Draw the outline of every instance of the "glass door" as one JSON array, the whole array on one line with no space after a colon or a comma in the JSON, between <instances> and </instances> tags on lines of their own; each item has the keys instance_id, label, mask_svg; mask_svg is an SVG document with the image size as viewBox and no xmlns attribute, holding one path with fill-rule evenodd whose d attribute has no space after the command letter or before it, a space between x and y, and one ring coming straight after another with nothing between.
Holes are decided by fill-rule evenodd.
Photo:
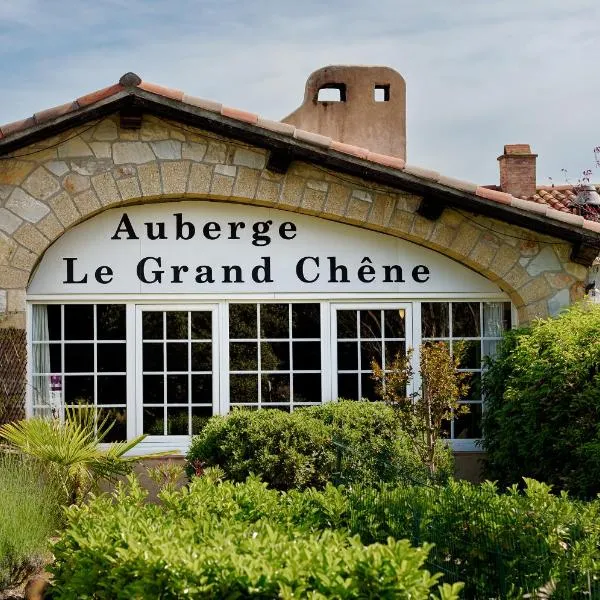
<instances>
[{"instance_id":1,"label":"glass door","mask_svg":"<svg viewBox=\"0 0 600 600\"><path fill-rule=\"evenodd\" d=\"M218 363L217 305L203 305L196 308L165 306L139 306L137 312L137 390L136 399L138 432L148 434L150 441L159 442L168 437L172 442L176 436L188 436L198 433L205 422L214 414L218 413L219 384Z\"/></svg>"},{"instance_id":2,"label":"glass door","mask_svg":"<svg viewBox=\"0 0 600 600\"><path fill-rule=\"evenodd\" d=\"M332 306L332 327L333 397L356 400L362 399L379 400L375 392L375 382L372 377L371 363L374 359L385 370L389 369L394 358L398 354L405 356L408 348L413 347L411 304L382 304L340 304Z\"/></svg>"}]
</instances>

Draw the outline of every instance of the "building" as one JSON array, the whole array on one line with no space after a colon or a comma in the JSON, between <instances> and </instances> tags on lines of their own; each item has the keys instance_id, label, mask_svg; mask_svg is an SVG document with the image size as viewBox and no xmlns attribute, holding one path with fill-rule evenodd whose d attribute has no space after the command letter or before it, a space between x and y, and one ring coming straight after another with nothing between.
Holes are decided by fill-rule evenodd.
<instances>
[{"instance_id":1,"label":"building","mask_svg":"<svg viewBox=\"0 0 600 600\"><path fill-rule=\"evenodd\" d=\"M535 157L526 145L506 146L500 161L500 185L495 190L405 163L405 82L395 71L381 67L326 67L309 76L303 105L280 123L148 82L129 72L114 85L0 128L0 304L3 328L26 331L27 350L26 410L33 416L83 401L116 421L111 435L116 439L147 432L146 449L183 449L207 417L237 406L286 410L341 398L373 398L370 359L388 364L392 356L426 340L467 341L465 369L473 372L468 414L449 424L448 434L464 465L477 452L482 404L479 383L482 355L491 354L505 329L554 313L585 294L588 271L600 249L600 223L575 213L556 195L568 192L535 188ZM323 100L324 90L338 97Z\"/></svg>"}]
</instances>

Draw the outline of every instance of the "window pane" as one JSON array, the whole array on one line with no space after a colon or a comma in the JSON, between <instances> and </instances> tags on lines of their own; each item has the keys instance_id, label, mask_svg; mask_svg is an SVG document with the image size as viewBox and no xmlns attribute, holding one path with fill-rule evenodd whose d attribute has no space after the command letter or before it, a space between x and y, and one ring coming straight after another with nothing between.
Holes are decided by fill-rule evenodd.
<instances>
[{"instance_id":1,"label":"window pane","mask_svg":"<svg viewBox=\"0 0 600 600\"><path fill-rule=\"evenodd\" d=\"M166 313L166 329L167 339L188 339L188 311L170 311Z\"/></svg>"},{"instance_id":2,"label":"window pane","mask_svg":"<svg viewBox=\"0 0 600 600\"><path fill-rule=\"evenodd\" d=\"M258 375L236 374L232 374L230 377L230 403L258 403Z\"/></svg>"},{"instance_id":3,"label":"window pane","mask_svg":"<svg viewBox=\"0 0 600 600\"><path fill-rule=\"evenodd\" d=\"M102 343L97 345L97 366L98 372L126 372L126 344L122 343L120 344Z\"/></svg>"},{"instance_id":4,"label":"window pane","mask_svg":"<svg viewBox=\"0 0 600 600\"><path fill-rule=\"evenodd\" d=\"M406 334L405 319L405 309L398 309L394 310L384 310L384 334L386 338L404 338Z\"/></svg>"},{"instance_id":5,"label":"window pane","mask_svg":"<svg viewBox=\"0 0 600 600\"><path fill-rule=\"evenodd\" d=\"M481 416L482 418L482 406L479 402L475 404L467 404L470 410L467 414L458 415L455 419L454 426L454 439L477 439L482 437Z\"/></svg>"},{"instance_id":6,"label":"window pane","mask_svg":"<svg viewBox=\"0 0 600 600\"><path fill-rule=\"evenodd\" d=\"M289 337L289 304L262 304L260 307L261 331L261 338L285 338Z\"/></svg>"},{"instance_id":7,"label":"window pane","mask_svg":"<svg viewBox=\"0 0 600 600\"><path fill-rule=\"evenodd\" d=\"M257 344L253 342L246 343L242 342L230 342L230 369L236 371L236 370L245 371L258 369L258 355Z\"/></svg>"},{"instance_id":8,"label":"window pane","mask_svg":"<svg viewBox=\"0 0 600 600\"><path fill-rule=\"evenodd\" d=\"M337 310L337 335L338 339L357 339L357 311L351 310Z\"/></svg>"},{"instance_id":9,"label":"window pane","mask_svg":"<svg viewBox=\"0 0 600 600\"><path fill-rule=\"evenodd\" d=\"M209 311L193 311L191 314L191 337L194 339L212 339L212 313Z\"/></svg>"},{"instance_id":10,"label":"window pane","mask_svg":"<svg viewBox=\"0 0 600 600\"><path fill-rule=\"evenodd\" d=\"M371 338L379 339L382 337L381 322L381 310L360 310L360 334L361 338L373 339Z\"/></svg>"},{"instance_id":11,"label":"window pane","mask_svg":"<svg viewBox=\"0 0 600 600\"><path fill-rule=\"evenodd\" d=\"M143 411L143 433L151 435L164 435L164 409L161 407L145 407Z\"/></svg>"},{"instance_id":12,"label":"window pane","mask_svg":"<svg viewBox=\"0 0 600 600\"><path fill-rule=\"evenodd\" d=\"M295 338L320 338L320 304L292 304L292 336Z\"/></svg>"},{"instance_id":13,"label":"window pane","mask_svg":"<svg viewBox=\"0 0 600 600\"><path fill-rule=\"evenodd\" d=\"M188 371L188 344L185 342L170 342L166 344L167 362L167 371Z\"/></svg>"},{"instance_id":14,"label":"window pane","mask_svg":"<svg viewBox=\"0 0 600 600\"><path fill-rule=\"evenodd\" d=\"M483 302L483 335L487 337L500 337L504 331L507 331L511 326L511 311L509 302Z\"/></svg>"},{"instance_id":15,"label":"window pane","mask_svg":"<svg viewBox=\"0 0 600 600\"><path fill-rule=\"evenodd\" d=\"M445 302L424 302L421 304L422 338L437 338L449 336L449 305Z\"/></svg>"},{"instance_id":16,"label":"window pane","mask_svg":"<svg viewBox=\"0 0 600 600\"><path fill-rule=\"evenodd\" d=\"M32 367L33 373L54 373L62 371L61 346L59 343L32 343Z\"/></svg>"},{"instance_id":17,"label":"window pane","mask_svg":"<svg viewBox=\"0 0 600 600\"><path fill-rule=\"evenodd\" d=\"M74 373L83 372L94 372L94 346L92 343L86 344L75 344L69 343L65 345L65 372L70 372Z\"/></svg>"},{"instance_id":18,"label":"window pane","mask_svg":"<svg viewBox=\"0 0 600 600\"><path fill-rule=\"evenodd\" d=\"M261 342L261 370L289 370L290 366L289 353L289 342Z\"/></svg>"},{"instance_id":19,"label":"window pane","mask_svg":"<svg viewBox=\"0 0 600 600\"><path fill-rule=\"evenodd\" d=\"M301 374L293 373L293 402L309 402L320 403L322 400L321 385L321 375L317 373L311 373Z\"/></svg>"},{"instance_id":20,"label":"window pane","mask_svg":"<svg viewBox=\"0 0 600 600\"><path fill-rule=\"evenodd\" d=\"M402 358L406 356L406 346L405 342L389 341L385 341L385 368L391 368L394 361L398 355Z\"/></svg>"},{"instance_id":21,"label":"window pane","mask_svg":"<svg viewBox=\"0 0 600 600\"><path fill-rule=\"evenodd\" d=\"M192 407L192 435L196 435L200 433L212 415L212 407Z\"/></svg>"},{"instance_id":22,"label":"window pane","mask_svg":"<svg viewBox=\"0 0 600 600\"><path fill-rule=\"evenodd\" d=\"M125 305L105 305L99 304L96 309L97 311L97 338L100 340L126 340L126 309Z\"/></svg>"},{"instance_id":23,"label":"window pane","mask_svg":"<svg viewBox=\"0 0 600 600\"><path fill-rule=\"evenodd\" d=\"M100 375L97 379L97 404L126 404L127 399L126 380L126 376L104 376Z\"/></svg>"},{"instance_id":24,"label":"window pane","mask_svg":"<svg viewBox=\"0 0 600 600\"><path fill-rule=\"evenodd\" d=\"M257 304L229 304L229 335L230 339L257 339Z\"/></svg>"},{"instance_id":25,"label":"window pane","mask_svg":"<svg viewBox=\"0 0 600 600\"><path fill-rule=\"evenodd\" d=\"M188 408L186 407L167 408L167 435L189 435L189 421Z\"/></svg>"},{"instance_id":26,"label":"window pane","mask_svg":"<svg viewBox=\"0 0 600 600\"><path fill-rule=\"evenodd\" d=\"M381 342L374 341L360 342L361 352L361 369L364 370L371 369L371 363L374 359L380 366L382 363L382 346Z\"/></svg>"},{"instance_id":27,"label":"window pane","mask_svg":"<svg viewBox=\"0 0 600 600\"><path fill-rule=\"evenodd\" d=\"M475 400L477 401L482 399L481 390L481 373L470 373L470 377L466 381L468 388L467 392L464 397L465 400Z\"/></svg>"},{"instance_id":28,"label":"window pane","mask_svg":"<svg viewBox=\"0 0 600 600\"><path fill-rule=\"evenodd\" d=\"M192 397L191 399L192 403L199 403L212 404L212 375L192 375Z\"/></svg>"},{"instance_id":29,"label":"window pane","mask_svg":"<svg viewBox=\"0 0 600 600\"><path fill-rule=\"evenodd\" d=\"M371 401L382 400L375 392L375 383L370 373L363 373L361 376L361 382L362 388L361 393L361 397L367 399Z\"/></svg>"},{"instance_id":30,"label":"window pane","mask_svg":"<svg viewBox=\"0 0 600 600\"><path fill-rule=\"evenodd\" d=\"M480 302L453 302L452 307L452 331L453 337L475 337L480 336Z\"/></svg>"},{"instance_id":31,"label":"window pane","mask_svg":"<svg viewBox=\"0 0 600 600\"><path fill-rule=\"evenodd\" d=\"M102 440L102 442L110 443L115 442L124 441L127 439L126 416L126 408L107 408L98 410L97 416L98 422L102 422L103 419L107 418L107 422L113 424L109 431Z\"/></svg>"},{"instance_id":32,"label":"window pane","mask_svg":"<svg viewBox=\"0 0 600 600\"><path fill-rule=\"evenodd\" d=\"M167 375L167 402L173 404L188 404L188 375Z\"/></svg>"},{"instance_id":33,"label":"window pane","mask_svg":"<svg viewBox=\"0 0 600 600\"><path fill-rule=\"evenodd\" d=\"M143 375L143 402L146 404L162 404L164 401L164 375Z\"/></svg>"},{"instance_id":34,"label":"window pane","mask_svg":"<svg viewBox=\"0 0 600 600\"><path fill-rule=\"evenodd\" d=\"M163 343L143 343L143 371L163 371L164 367L163 356Z\"/></svg>"},{"instance_id":35,"label":"window pane","mask_svg":"<svg viewBox=\"0 0 600 600\"><path fill-rule=\"evenodd\" d=\"M93 376L89 375L90 376L65 376L65 403L70 405L85 404L94 404L94 387Z\"/></svg>"},{"instance_id":36,"label":"window pane","mask_svg":"<svg viewBox=\"0 0 600 600\"><path fill-rule=\"evenodd\" d=\"M357 342L337 342L338 355L337 353L338 362L337 366L338 370L354 370L358 369L358 356L359 346Z\"/></svg>"},{"instance_id":37,"label":"window pane","mask_svg":"<svg viewBox=\"0 0 600 600\"><path fill-rule=\"evenodd\" d=\"M354 400L358 400L358 374L338 374L338 398Z\"/></svg>"},{"instance_id":38,"label":"window pane","mask_svg":"<svg viewBox=\"0 0 600 600\"><path fill-rule=\"evenodd\" d=\"M164 339L164 332L163 313L161 312L144 311L142 314L142 329L143 339Z\"/></svg>"},{"instance_id":39,"label":"window pane","mask_svg":"<svg viewBox=\"0 0 600 600\"><path fill-rule=\"evenodd\" d=\"M191 344L192 358L192 371L211 371L212 367L212 343L206 342L195 342Z\"/></svg>"},{"instance_id":40,"label":"window pane","mask_svg":"<svg viewBox=\"0 0 600 600\"><path fill-rule=\"evenodd\" d=\"M94 328L93 317L94 305L70 305L68 304L64 306L65 330L65 340L93 340L94 336Z\"/></svg>"},{"instance_id":41,"label":"window pane","mask_svg":"<svg viewBox=\"0 0 600 600\"><path fill-rule=\"evenodd\" d=\"M289 402L290 398L290 374L269 374L261 376L262 396L262 403L283 402Z\"/></svg>"},{"instance_id":42,"label":"window pane","mask_svg":"<svg viewBox=\"0 0 600 600\"><path fill-rule=\"evenodd\" d=\"M61 305L47 305L46 310L47 310L48 324L48 332L49 340L61 340Z\"/></svg>"},{"instance_id":43,"label":"window pane","mask_svg":"<svg viewBox=\"0 0 600 600\"><path fill-rule=\"evenodd\" d=\"M464 369L481 369L481 342L477 339L472 341L468 341L454 342L454 346L461 343L464 349L462 359L459 366Z\"/></svg>"},{"instance_id":44,"label":"window pane","mask_svg":"<svg viewBox=\"0 0 600 600\"><path fill-rule=\"evenodd\" d=\"M483 355L489 357L493 357L497 354L497 350L501 340L487 340L483 339Z\"/></svg>"},{"instance_id":45,"label":"window pane","mask_svg":"<svg viewBox=\"0 0 600 600\"><path fill-rule=\"evenodd\" d=\"M319 370L321 367L321 347L320 342L293 342L293 363L294 371L311 370ZM354 344L355 348L356 350L356 344Z\"/></svg>"}]
</instances>

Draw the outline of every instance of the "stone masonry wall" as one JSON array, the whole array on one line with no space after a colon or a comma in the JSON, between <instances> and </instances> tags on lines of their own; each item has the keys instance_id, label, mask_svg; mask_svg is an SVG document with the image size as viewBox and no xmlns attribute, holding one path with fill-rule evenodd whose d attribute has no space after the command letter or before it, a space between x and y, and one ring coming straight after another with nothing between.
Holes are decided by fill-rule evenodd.
<instances>
[{"instance_id":1,"label":"stone masonry wall","mask_svg":"<svg viewBox=\"0 0 600 600\"><path fill-rule=\"evenodd\" d=\"M26 290L31 273L48 246L68 229L105 209L128 204L186 198L213 199L260 205L304 213L360 226L406 239L442 253L474 269L496 283L509 294L518 309L521 323L551 314L583 295L587 269L569 261L570 244L480 216L446 208L439 220L432 222L415 214L421 198L304 163L294 162L285 176L266 171L267 151L145 114L140 130L122 130L116 115L67 132L0 158L0 313L6 313L1 326L24 328Z\"/></svg>"}]
</instances>

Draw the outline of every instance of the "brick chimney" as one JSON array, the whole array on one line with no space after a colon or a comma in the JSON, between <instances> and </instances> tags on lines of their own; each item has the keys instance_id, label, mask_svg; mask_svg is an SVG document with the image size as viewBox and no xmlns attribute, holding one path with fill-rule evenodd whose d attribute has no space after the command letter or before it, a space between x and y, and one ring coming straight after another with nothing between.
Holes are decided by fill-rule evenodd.
<instances>
[{"instance_id":1,"label":"brick chimney","mask_svg":"<svg viewBox=\"0 0 600 600\"><path fill-rule=\"evenodd\" d=\"M500 172L500 187L503 192L507 192L518 198L529 198L535 194L536 188L536 162L537 154L532 154L529 144L513 144L504 146L504 154L498 157Z\"/></svg>"},{"instance_id":2,"label":"brick chimney","mask_svg":"<svg viewBox=\"0 0 600 600\"><path fill-rule=\"evenodd\" d=\"M375 152L406 159L406 99L405 82L402 76L391 68L378 66L353 66L335 65L322 68L311 74L307 80L303 104L282 121L302 129L330 137L334 140L365 148Z\"/></svg>"}]
</instances>

